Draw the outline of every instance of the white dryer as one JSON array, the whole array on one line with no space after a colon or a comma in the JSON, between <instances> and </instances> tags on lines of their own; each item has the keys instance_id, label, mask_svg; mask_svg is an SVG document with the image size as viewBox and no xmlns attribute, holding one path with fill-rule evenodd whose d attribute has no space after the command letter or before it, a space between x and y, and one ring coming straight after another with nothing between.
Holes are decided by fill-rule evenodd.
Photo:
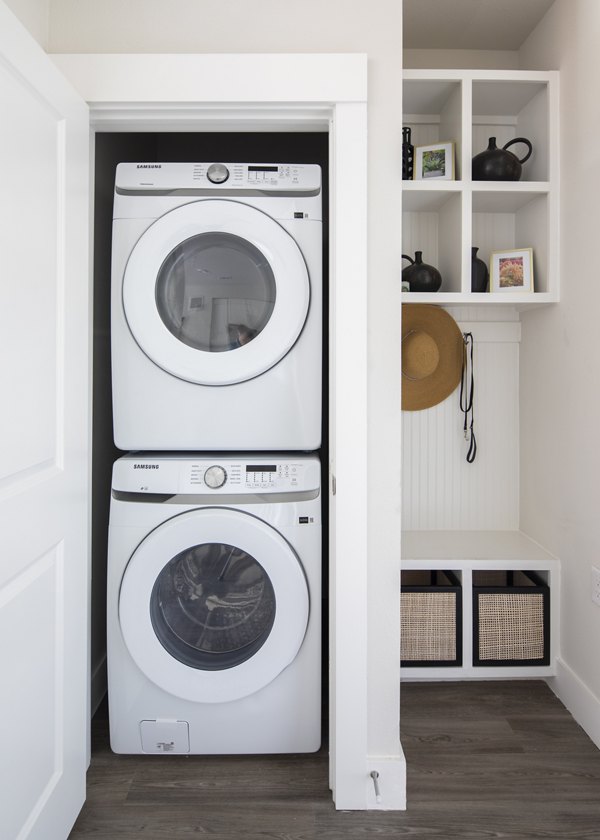
<instances>
[{"instance_id":1,"label":"white dryer","mask_svg":"<svg viewBox=\"0 0 600 840\"><path fill-rule=\"evenodd\" d=\"M121 163L116 171L112 255L112 360L114 437L117 447L126 450L316 450L321 444L322 330L322 259L321 170L319 165L167 163Z\"/></svg>"},{"instance_id":2,"label":"white dryer","mask_svg":"<svg viewBox=\"0 0 600 840\"><path fill-rule=\"evenodd\" d=\"M226 754L312 752L320 747L321 697L321 567L320 464L316 456L271 454L221 455L161 454L156 456L131 453L114 464L109 536L107 629L110 732L112 749L118 753Z\"/></svg>"}]
</instances>

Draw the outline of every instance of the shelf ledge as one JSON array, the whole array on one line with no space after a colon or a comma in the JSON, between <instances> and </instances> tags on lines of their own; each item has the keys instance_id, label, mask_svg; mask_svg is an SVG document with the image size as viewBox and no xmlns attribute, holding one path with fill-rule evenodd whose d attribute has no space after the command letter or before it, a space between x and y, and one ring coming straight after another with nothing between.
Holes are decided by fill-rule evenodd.
<instances>
[{"instance_id":1,"label":"shelf ledge","mask_svg":"<svg viewBox=\"0 0 600 840\"><path fill-rule=\"evenodd\" d=\"M402 297L402 303L412 304L449 305L471 305L480 304L496 306L501 305L508 305L519 310L541 306L558 302L557 296L547 292L519 293L490 293L448 292L427 293L419 292L403 292Z\"/></svg>"},{"instance_id":2,"label":"shelf ledge","mask_svg":"<svg viewBox=\"0 0 600 840\"><path fill-rule=\"evenodd\" d=\"M524 564L530 564L532 568L547 568L559 562L555 556L521 531L508 531L413 530L402 532L402 568L411 568L411 564L434 563L440 568L456 568L457 563L481 563L489 566L490 562L497 563L499 568L508 568L512 564L518 563L520 568L524 568Z\"/></svg>"}]
</instances>

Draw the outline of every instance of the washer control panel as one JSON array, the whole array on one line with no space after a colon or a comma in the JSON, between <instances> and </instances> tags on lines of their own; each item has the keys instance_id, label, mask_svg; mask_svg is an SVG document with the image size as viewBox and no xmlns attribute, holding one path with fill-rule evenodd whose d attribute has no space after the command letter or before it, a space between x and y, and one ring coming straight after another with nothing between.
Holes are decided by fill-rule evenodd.
<instances>
[{"instance_id":1,"label":"washer control panel","mask_svg":"<svg viewBox=\"0 0 600 840\"><path fill-rule=\"evenodd\" d=\"M304 465L300 462L287 461L283 462L228 462L226 468L219 464L212 465L205 469L201 465L191 464L189 470L189 486L200 487L205 486L213 490L218 490L227 486L227 492L256 492L296 490L302 484L304 476ZM181 475L181 479L185 482L185 475Z\"/></svg>"},{"instance_id":2,"label":"washer control panel","mask_svg":"<svg viewBox=\"0 0 600 840\"><path fill-rule=\"evenodd\" d=\"M204 495L249 495L317 490L320 486L320 462L315 456L307 455L284 456L280 453L272 456L264 455L250 455L233 458L216 453L195 458L187 455L138 456L134 453L121 458L115 463L113 471L113 490L134 493Z\"/></svg>"},{"instance_id":3,"label":"washer control panel","mask_svg":"<svg viewBox=\"0 0 600 840\"><path fill-rule=\"evenodd\" d=\"M203 163L120 163L117 167L115 184L117 192L173 191L180 190L209 189L216 193L220 190L275 192L318 194L321 187L321 166L314 164L302 164L284 163L270 164L256 163L207 162Z\"/></svg>"}]
</instances>

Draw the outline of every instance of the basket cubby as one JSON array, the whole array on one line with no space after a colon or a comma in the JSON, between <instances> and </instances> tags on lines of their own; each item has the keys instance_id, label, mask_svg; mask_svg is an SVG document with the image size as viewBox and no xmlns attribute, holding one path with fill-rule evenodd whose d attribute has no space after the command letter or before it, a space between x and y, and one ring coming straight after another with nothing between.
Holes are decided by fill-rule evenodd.
<instances>
[{"instance_id":1,"label":"basket cubby","mask_svg":"<svg viewBox=\"0 0 600 840\"><path fill-rule=\"evenodd\" d=\"M478 667L509 666L533 666L548 665L550 661L550 588L541 575L530 570L474 570L472 577L473 619L473 664Z\"/></svg>"},{"instance_id":2,"label":"basket cubby","mask_svg":"<svg viewBox=\"0 0 600 840\"><path fill-rule=\"evenodd\" d=\"M413 667L448 667L462 664L462 588L458 575L450 570L406 570L401 573L401 665Z\"/></svg>"}]
</instances>

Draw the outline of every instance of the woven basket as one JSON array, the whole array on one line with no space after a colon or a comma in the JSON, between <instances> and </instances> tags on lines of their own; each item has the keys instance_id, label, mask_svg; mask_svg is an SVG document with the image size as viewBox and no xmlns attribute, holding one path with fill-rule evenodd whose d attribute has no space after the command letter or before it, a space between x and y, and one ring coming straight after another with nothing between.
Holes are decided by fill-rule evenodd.
<instances>
[{"instance_id":1,"label":"woven basket","mask_svg":"<svg viewBox=\"0 0 600 840\"><path fill-rule=\"evenodd\" d=\"M473 661L475 665L544 665L549 663L549 587L532 572L502 572L473 572L473 607L474 633Z\"/></svg>"},{"instance_id":2,"label":"woven basket","mask_svg":"<svg viewBox=\"0 0 600 840\"><path fill-rule=\"evenodd\" d=\"M401 663L406 666L460 665L462 660L461 608L462 604L460 582L452 572L407 571L402 573L401 602Z\"/></svg>"}]
</instances>

